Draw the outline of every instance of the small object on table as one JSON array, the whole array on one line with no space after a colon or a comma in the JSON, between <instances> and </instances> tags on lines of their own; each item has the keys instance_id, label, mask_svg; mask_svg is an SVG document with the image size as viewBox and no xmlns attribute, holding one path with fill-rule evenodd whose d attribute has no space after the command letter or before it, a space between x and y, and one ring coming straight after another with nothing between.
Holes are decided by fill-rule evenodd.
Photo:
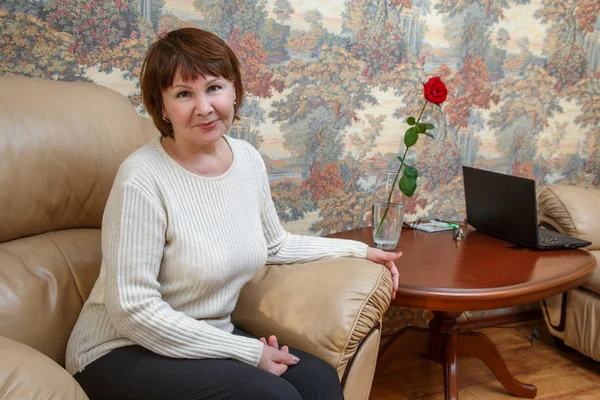
<instances>
[{"instance_id":1,"label":"small object on table","mask_svg":"<svg viewBox=\"0 0 600 400\"><path fill-rule=\"evenodd\" d=\"M465 236L463 229L459 226L458 228L454 228L452 237L453 237L454 240L459 241L459 242L464 240Z\"/></svg>"},{"instance_id":2,"label":"small object on table","mask_svg":"<svg viewBox=\"0 0 600 400\"><path fill-rule=\"evenodd\" d=\"M429 233L436 232L451 230L458 228L459 226L455 224L446 222L445 221L431 220L433 221L421 222L415 226L415 229L421 230Z\"/></svg>"}]
</instances>

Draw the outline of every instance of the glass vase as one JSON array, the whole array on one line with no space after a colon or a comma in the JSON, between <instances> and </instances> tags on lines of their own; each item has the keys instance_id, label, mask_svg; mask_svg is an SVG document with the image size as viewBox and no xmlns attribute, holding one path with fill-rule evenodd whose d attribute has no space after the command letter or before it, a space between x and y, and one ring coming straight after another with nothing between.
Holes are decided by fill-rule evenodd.
<instances>
[{"instance_id":1,"label":"glass vase","mask_svg":"<svg viewBox=\"0 0 600 400\"><path fill-rule=\"evenodd\" d=\"M397 170L379 170L377 174L375 185L373 189L372 210L373 240L377 248L388 250L394 249L397 245L401 234L402 226L404 215L404 200L405 196L400 192L398 185L398 180L394 183L397 174Z\"/></svg>"}]
</instances>

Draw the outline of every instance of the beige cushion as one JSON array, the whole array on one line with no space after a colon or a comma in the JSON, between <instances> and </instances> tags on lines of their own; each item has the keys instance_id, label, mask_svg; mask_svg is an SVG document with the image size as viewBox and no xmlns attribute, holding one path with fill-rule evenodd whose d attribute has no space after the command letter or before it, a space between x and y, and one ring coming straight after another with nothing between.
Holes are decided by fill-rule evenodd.
<instances>
[{"instance_id":1,"label":"beige cushion","mask_svg":"<svg viewBox=\"0 0 600 400\"><path fill-rule=\"evenodd\" d=\"M16 340L34 348L51 358L60 365L64 365L66 345L71 331L77 319L84 301L87 297L95 280L98 276L101 256L100 251L100 229L74 229L48 233L11 241L0 244L0 324L0 335Z\"/></svg>"},{"instance_id":2,"label":"beige cushion","mask_svg":"<svg viewBox=\"0 0 600 400\"><path fill-rule=\"evenodd\" d=\"M0 318L0 334L28 345L42 352L60 364L64 363L66 344L71 330L77 318L83 303L75 285L67 263L53 241L46 235L38 235L0 244Z\"/></svg>"},{"instance_id":3,"label":"beige cushion","mask_svg":"<svg viewBox=\"0 0 600 400\"><path fill-rule=\"evenodd\" d=\"M589 250L600 250L600 189L588 188L566 185L554 185L545 187L541 192L538 198L540 212L555 220L566 234L572 236L591 241L592 245L586 248Z\"/></svg>"},{"instance_id":4,"label":"beige cushion","mask_svg":"<svg viewBox=\"0 0 600 400\"><path fill-rule=\"evenodd\" d=\"M0 336L0 382L0 399L15 400L88 400L88 398L75 380L62 368L52 360L34 349L25 345L7 338Z\"/></svg>"}]
</instances>

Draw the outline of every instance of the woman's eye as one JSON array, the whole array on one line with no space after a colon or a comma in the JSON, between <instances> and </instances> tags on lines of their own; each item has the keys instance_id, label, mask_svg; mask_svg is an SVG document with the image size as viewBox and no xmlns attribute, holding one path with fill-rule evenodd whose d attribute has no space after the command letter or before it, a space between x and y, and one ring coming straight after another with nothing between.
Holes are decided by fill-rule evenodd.
<instances>
[{"instance_id":1,"label":"woman's eye","mask_svg":"<svg viewBox=\"0 0 600 400\"><path fill-rule=\"evenodd\" d=\"M208 88L209 93L210 92L214 92L219 90L220 88L221 90L221 86L215 85L213 85Z\"/></svg>"},{"instance_id":2,"label":"woman's eye","mask_svg":"<svg viewBox=\"0 0 600 400\"><path fill-rule=\"evenodd\" d=\"M187 91L184 91L177 93L176 97L179 98L184 98L189 96L189 92Z\"/></svg>"}]
</instances>

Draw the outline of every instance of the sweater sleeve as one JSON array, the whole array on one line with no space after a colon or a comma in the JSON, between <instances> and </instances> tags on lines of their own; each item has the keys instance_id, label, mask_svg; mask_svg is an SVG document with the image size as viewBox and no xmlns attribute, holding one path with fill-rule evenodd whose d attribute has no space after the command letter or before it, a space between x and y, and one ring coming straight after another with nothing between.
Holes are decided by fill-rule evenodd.
<instances>
[{"instance_id":1,"label":"sweater sleeve","mask_svg":"<svg viewBox=\"0 0 600 400\"><path fill-rule=\"evenodd\" d=\"M263 205L261 217L263 229L268 247L268 256L267 263L276 264L285 264L314 261L322 258L337 257L347 257L366 258L368 246L362 242L349 240L297 235L289 233L282 227L272 199L266 168L263 163L262 191L263 199Z\"/></svg>"},{"instance_id":2,"label":"sweater sleeve","mask_svg":"<svg viewBox=\"0 0 600 400\"><path fill-rule=\"evenodd\" d=\"M106 271L105 304L111 322L120 333L134 342L156 353L173 358L231 358L256 366L262 356L263 344L258 340L229 333L173 309L161 297L158 279L166 236L167 220L163 207L141 188L132 183L121 183L114 186L108 201L103 221L102 238L102 248Z\"/></svg>"}]
</instances>

